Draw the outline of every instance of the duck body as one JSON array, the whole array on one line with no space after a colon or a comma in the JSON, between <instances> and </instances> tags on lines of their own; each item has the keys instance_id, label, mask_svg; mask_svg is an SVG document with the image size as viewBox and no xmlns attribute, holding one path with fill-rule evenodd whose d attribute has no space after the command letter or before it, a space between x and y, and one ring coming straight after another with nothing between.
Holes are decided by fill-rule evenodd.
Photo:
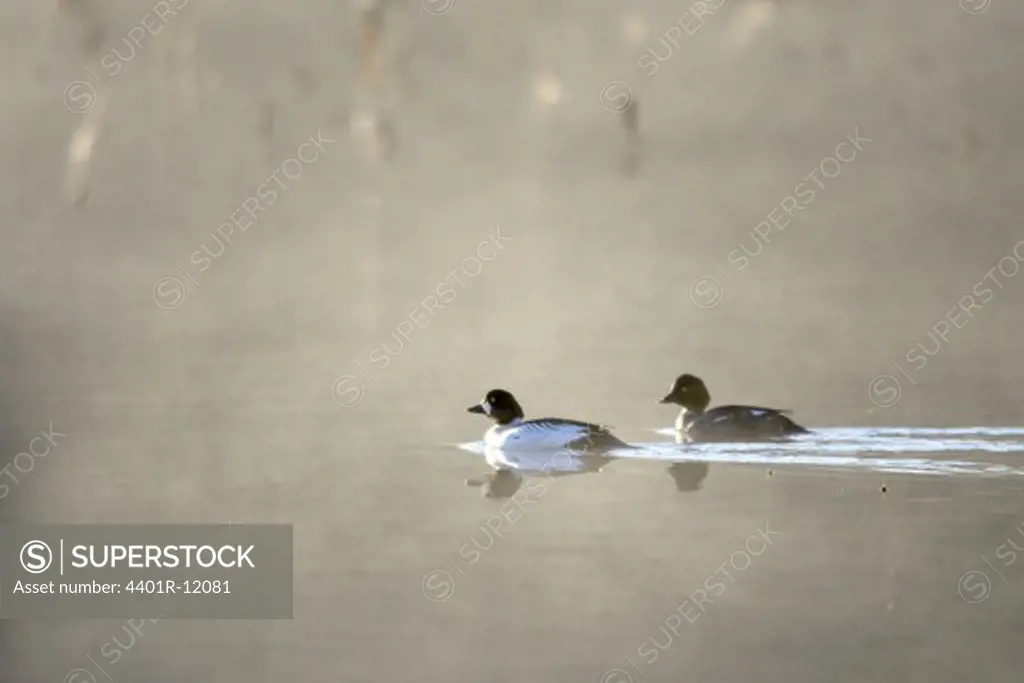
<instances>
[{"instance_id":1,"label":"duck body","mask_svg":"<svg viewBox=\"0 0 1024 683\"><path fill-rule=\"evenodd\" d=\"M676 421L676 429L687 437L689 441L700 442L716 442L773 440L810 432L785 415L787 411L757 406L728 405L714 408L700 414L683 409Z\"/></svg>"},{"instance_id":2,"label":"duck body","mask_svg":"<svg viewBox=\"0 0 1024 683\"><path fill-rule=\"evenodd\" d=\"M797 435L811 433L807 429L799 425L787 416L790 411L759 406L727 405L708 409L710 396L702 380L692 375L683 374L674 382L670 391L660 402L679 405L682 409L674 425L682 440L693 442L743 442L785 439Z\"/></svg>"},{"instance_id":3,"label":"duck body","mask_svg":"<svg viewBox=\"0 0 1024 683\"><path fill-rule=\"evenodd\" d=\"M582 450L604 450L629 446L610 433L607 426L559 418L543 418L530 420L517 420L504 425L496 424L486 432L484 437L485 447L507 451L529 451L559 449Z\"/></svg>"},{"instance_id":4,"label":"duck body","mask_svg":"<svg viewBox=\"0 0 1024 683\"><path fill-rule=\"evenodd\" d=\"M605 425L560 418L546 418L526 420L522 409L511 393L498 389L489 392L481 402L468 408L468 412L486 415L496 423L483 435L486 448L504 451L544 451L554 449L566 449L585 452L597 452L620 448L631 448L628 444L615 437Z\"/></svg>"}]
</instances>

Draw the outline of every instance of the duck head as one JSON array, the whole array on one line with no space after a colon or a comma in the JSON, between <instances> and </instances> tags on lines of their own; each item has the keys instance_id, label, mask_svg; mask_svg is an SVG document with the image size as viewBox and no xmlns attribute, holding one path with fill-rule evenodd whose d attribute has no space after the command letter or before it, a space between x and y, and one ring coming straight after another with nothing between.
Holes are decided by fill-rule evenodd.
<instances>
[{"instance_id":1,"label":"duck head","mask_svg":"<svg viewBox=\"0 0 1024 683\"><path fill-rule=\"evenodd\" d=\"M524 412L513 395L509 392L502 389L495 389L488 392L484 399L478 404L471 405L467 410L469 413L484 414L499 425L505 425L524 417Z\"/></svg>"},{"instance_id":2,"label":"duck head","mask_svg":"<svg viewBox=\"0 0 1024 683\"><path fill-rule=\"evenodd\" d=\"M699 378L690 374L682 374L672 384L669 392L661 399L659 403L677 405L687 410L698 412L703 412L710 403L710 395L703 381Z\"/></svg>"}]
</instances>

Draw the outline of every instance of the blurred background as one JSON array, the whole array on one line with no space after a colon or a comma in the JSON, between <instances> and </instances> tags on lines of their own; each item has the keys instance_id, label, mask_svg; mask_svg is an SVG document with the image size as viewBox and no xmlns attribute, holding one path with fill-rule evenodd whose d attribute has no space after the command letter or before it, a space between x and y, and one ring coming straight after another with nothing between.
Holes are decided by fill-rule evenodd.
<instances>
[{"instance_id":1,"label":"blurred background","mask_svg":"<svg viewBox=\"0 0 1024 683\"><path fill-rule=\"evenodd\" d=\"M1024 297L1019 74L1024 65L1024 6L1004 0L706 0L700 2L556 0L482 4L456 0L165 0L68 0L0 5L0 157L5 187L0 196L0 466L8 466L40 431L66 434L47 456L10 470L0 522L279 522L295 524L295 620L284 622L171 622L147 625L118 664L97 671L101 646L125 635L123 620L5 623L0 629L0 680L13 682L102 680L492 680L714 680L1002 680L1024 663L1017 647L1024 576L1010 567L982 605L964 599L956 580L1016 534L1024 516L1019 483L941 480L713 466L702 486L680 493L658 465L620 464L601 474L561 478L469 569L459 552L502 507L463 484L486 465L449 444L478 438L487 425L464 410L495 386L513 390L530 415L550 414L610 423L624 439L649 442L676 414L655 402L682 371L703 376L716 403L756 403L792 408L803 425L1020 425ZM664 645L663 621L767 521L782 535L649 665L637 649L651 635ZM426 576L443 568L455 589L435 602Z\"/></svg>"}]
</instances>

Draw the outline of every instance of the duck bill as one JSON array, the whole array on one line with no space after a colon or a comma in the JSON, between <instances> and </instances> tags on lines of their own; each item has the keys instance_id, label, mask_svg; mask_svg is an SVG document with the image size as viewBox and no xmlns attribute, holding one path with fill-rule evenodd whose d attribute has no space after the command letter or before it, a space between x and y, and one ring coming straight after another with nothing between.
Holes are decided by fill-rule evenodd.
<instances>
[{"instance_id":1,"label":"duck bill","mask_svg":"<svg viewBox=\"0 0 1024 683\"><path fill-rule=\"evenodd\" d=\"M672 399L672 395L670 394L659 400L659 403L664 404L668 404L673 402Z\"/></svg>"},{"instance_id":2,"label":"duck bill","mask_svg":"<svg viewBox=\"0 0 1024 683\"><path fill-rule=\"evenodd\" d=\"M467 412L471 413L480 414L486 414L484 407L480 404L475 404L467 408Z\"/></svg>"}]
</instances>

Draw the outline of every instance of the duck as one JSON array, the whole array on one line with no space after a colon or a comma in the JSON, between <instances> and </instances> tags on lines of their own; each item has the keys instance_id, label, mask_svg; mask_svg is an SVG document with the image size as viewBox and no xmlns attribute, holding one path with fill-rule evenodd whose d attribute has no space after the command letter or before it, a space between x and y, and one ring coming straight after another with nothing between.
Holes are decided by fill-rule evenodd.
<instances>
[{"instance_id":1,"label":"duck","mask_svg":"<svg viewBox=\"0 0 1024 683\"><path fill-rule=\"evenodd\" d=\"M506 451L534 451L552 449L566 449L591 453L632 447L613 435L607 425L598 424L560 418L545 418L526 420L524 411L512 393L503 389L493 389L478 403L468 407L467 412L485 415L495 423L484 435L485 448Z\"/></svg>"},{"instance_id":2,"label":"duck","mask_svg":"<svg viewBox=\"0 0 1024 683\"><path fill-rule=\"evenodd\" d=\"M708 409L711 399L704 381L692 374L682 374L672 384L668 393L659 403L679 405L681 410L674 424L677 433L684 439L691 442L754 441L786 439L791 436L811 433L786 415L793 411L756 406L728 405Z\"/></svg>"}]
</instances>

